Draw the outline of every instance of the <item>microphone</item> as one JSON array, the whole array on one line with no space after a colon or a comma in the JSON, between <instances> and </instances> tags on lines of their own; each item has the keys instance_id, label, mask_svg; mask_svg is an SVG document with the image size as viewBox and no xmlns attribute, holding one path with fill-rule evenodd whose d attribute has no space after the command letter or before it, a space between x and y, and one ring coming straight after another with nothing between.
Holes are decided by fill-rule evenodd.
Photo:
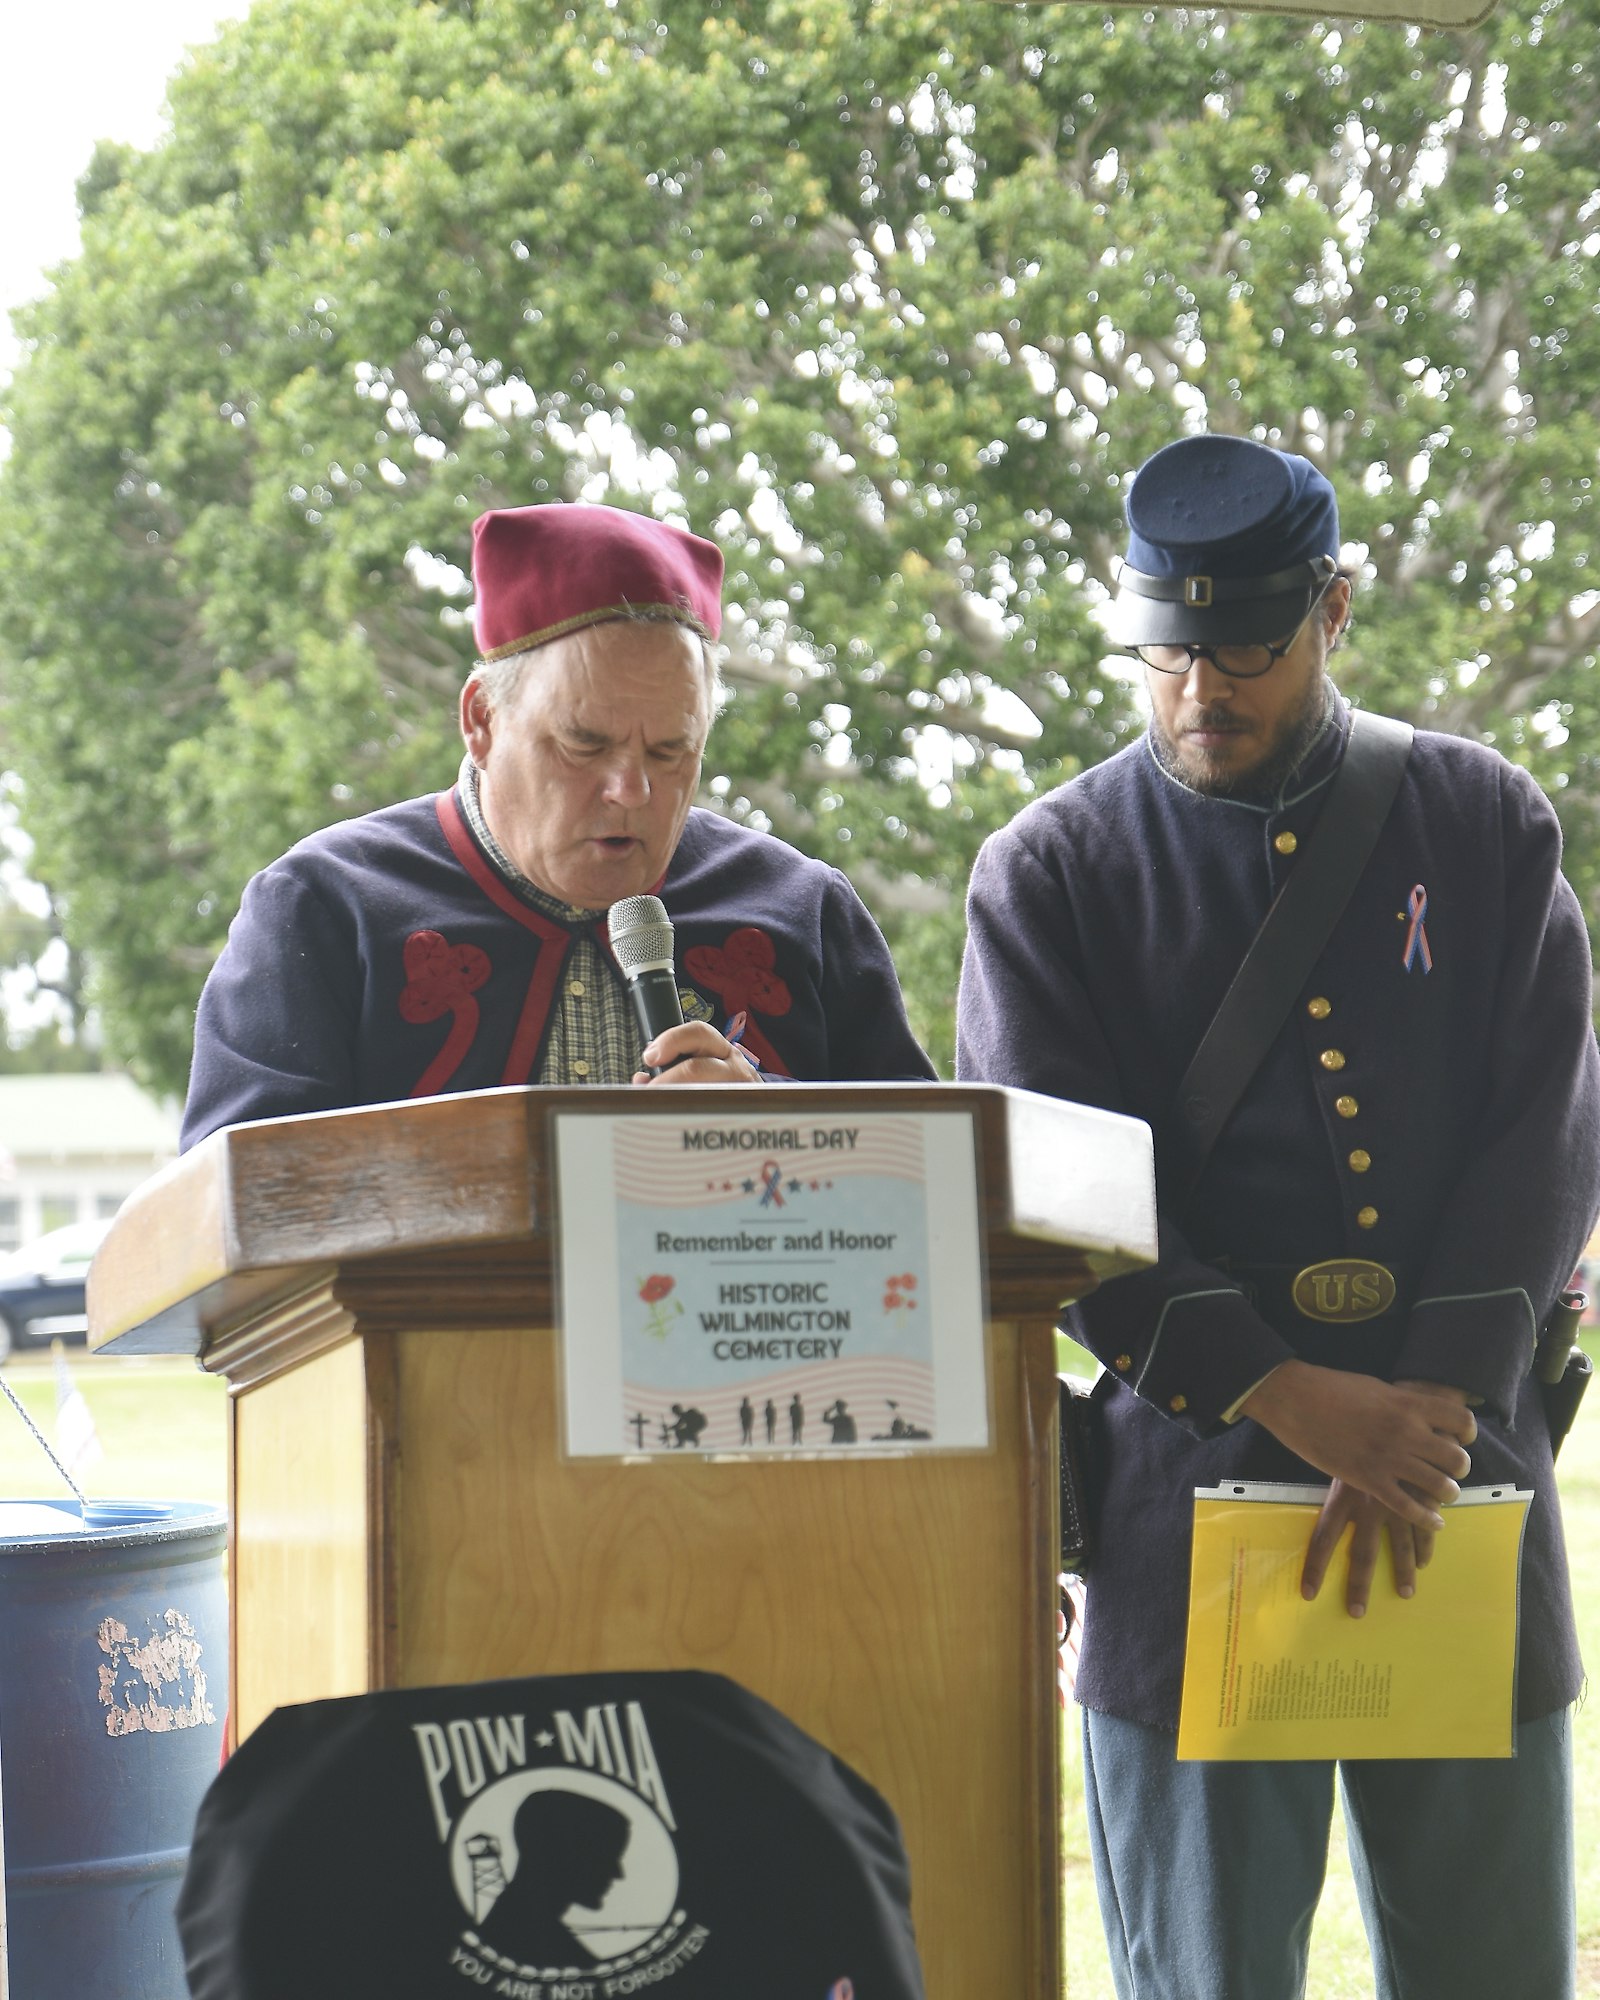
<instances>
[{"instance_id":1,"label":"microphone","mask_svg":"<svg viewBox=\"0 0 1600 2000\"><path fill-rule=\"evenodd\" d=\"M644 1048L662 1032L684 1022L674 966L674 937L672 925L661 899L649 894L627 897L613 904L608 914L608 931L613 953L626 982Z\"/></svg>"}]
</instances>

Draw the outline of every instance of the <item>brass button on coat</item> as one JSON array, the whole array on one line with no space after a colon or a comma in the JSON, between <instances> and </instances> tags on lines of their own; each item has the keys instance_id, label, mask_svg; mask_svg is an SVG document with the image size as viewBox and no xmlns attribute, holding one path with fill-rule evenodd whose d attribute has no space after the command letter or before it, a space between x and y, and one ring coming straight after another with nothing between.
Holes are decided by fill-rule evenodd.
<instances>
[{"instance_id":1,"label":"brass button on coat","mask_svg":"<svg viewBox=\"0 0 1600 2000\"><path fill-rule=\"evenodd\" d=\"M1114 1367L1118 1372L1126 1372L1132 1367L1132 1357L1126 1353L1115 1356Z\"/></svg>"},{"instance_id":2,"label":"brass button on coat","mask_svg":"<svg viewBox=\"0 0 1600 2000\"><path fill-rule=\"evenodd\" d=\"M1371 1163L1371 1155L1364 1149L1357 1148L1348 1155L1348 1165L1353 1172L1364 1173L1369 1170Z\"/></svg>"},{"instance_id":3,"label":"brass button on coat","mask_svg":"<svg viewBox=\"0 0 1600 2000\"><path fill-rule=\"evenodd\" d=\"M1187 1407L1187 1398L1181 1393L1170 1398L1169 1407L1175 1414L1181 1414Z\"/></svg>"},{"instance_id":4,"label":"brass button on coat","mask_svg":"<svg viewBox=\"0 0 1600 2000\"><path fill-rule=\"evenodd\" d=\"M1346 1064L1346 1058L1343 1052L1336 1048L1329 1048L1320 1053L1319 1062L1327 1071L1336 1072L1343 1069Z\"/></svg>"},{"instance_id":5,"label":"brass button on coat","mask_svg":"<svg viewBox=\"0 0 1600 2000\"><path fill-rule=\"evenodd\" d=\"M1359 1110L1359 1102L1354 1096L1342 1095L1335 1100L1335 1110L1342 1118L1351 1119L1357 1115Z\"/></svg>"},{"instance_id":6,"label":"brass button on coat","mask_svg":"<svg viewBox=\"0 0 1600 2000\"><path fill-rule=\"evenodd\" d=\"M1360 1228L1369 1229L1375 1226L1379 1218L1379 1212L1375 1207L1365 1206L1358 1211L1355 1219Z\"/></svg>"},{"instance_id":7,"label":"brass button on coat","mask_svg":"<svg viewBox=\"0 0 1600 2000\"><path fill-rule=\"evenodd\" d=\"M1321 1020L1326 1018L1331 1014L1332 1008L1331 1003L1327 998L1319 996L1311 999L1307 1004L1307 1011L1309 1016L1314 1019Z\"/></svg>"},{"instance_id":8,"label":"brass button on coat","mask_svg":"<svg viewBox=\"0 0 1600 2000\"><path fill-rule=\"evenodd\" d=\"M1294 854L1298 846L1297 836L1291 831L1283 831L1275 837L1273 844L1277 852L1286 856Z\"/></svg>"}]
</instances>

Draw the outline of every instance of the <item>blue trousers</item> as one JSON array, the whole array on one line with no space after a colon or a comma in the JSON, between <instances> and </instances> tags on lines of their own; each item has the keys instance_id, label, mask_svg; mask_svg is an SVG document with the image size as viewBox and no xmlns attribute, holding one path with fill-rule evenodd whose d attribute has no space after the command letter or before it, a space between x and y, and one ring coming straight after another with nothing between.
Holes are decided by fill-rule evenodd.
<instances>
[{"instance_id":1,"label":"blue trousers","mask_svg":"<svg viewBox=\"0 0 1600 2000\"><path fill-rule=\"evenodd\" d=\"M1084 1760L1087 1821L1100 1904L1118 2000L1302 2000L1312 1920L1324 1880L1337 1769L1342 1783L1352 1868L1373 1959L1378 2000L1573 2000L1576 1974L1571 1722L1568 1710L1518 1726L1513 1759L1319 1762L1177 1762L1174 1733L1084 1710Z\"/></svg>"}]
</instances>

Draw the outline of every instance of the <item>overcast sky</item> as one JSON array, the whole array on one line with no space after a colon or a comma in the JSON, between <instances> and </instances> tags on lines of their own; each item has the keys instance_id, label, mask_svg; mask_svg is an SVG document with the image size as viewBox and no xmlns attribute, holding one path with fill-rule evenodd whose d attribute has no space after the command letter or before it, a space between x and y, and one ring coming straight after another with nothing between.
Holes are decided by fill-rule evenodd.
<instances>
[{"instance_id":1,"label":"overcast sky","mask_svg":"<svg viewBox=\"0 0 1600 2000\"><path fill-rule=\"evenodd\" d=\"M15 354L5 317L12 307L41 293L46 269L78 248L74 187L100 138L150 146L161 136L165 85L191 46L211 40L220 23L243 16L249 0L12 0L3 8L5 57L0 72L0 372L8 372Z\"/></svg>"},{"instance_id":2,"label":"overcast sky","mask_svg":"<svg viewBox=\"0 0 1600 2000\"><path fill-rule=\"evenodd\" d=\"M16 356L7 318L11 308L43 293L46 270L79 249L74 189L99 139L109 138L148 148L162 135L165 86L191 46L211 40L220 24L245 14L249 0L11 0L3 9L5 60L0 65L0 377L8 374ZM19 858L28 851L11 828L9 802L0 788L0 886L15 885ZM19 982L0 979L0 1014L15 1006L19 1025L29 1025L49 1009L18 1006Z\"/></svg>"}]
</instances>

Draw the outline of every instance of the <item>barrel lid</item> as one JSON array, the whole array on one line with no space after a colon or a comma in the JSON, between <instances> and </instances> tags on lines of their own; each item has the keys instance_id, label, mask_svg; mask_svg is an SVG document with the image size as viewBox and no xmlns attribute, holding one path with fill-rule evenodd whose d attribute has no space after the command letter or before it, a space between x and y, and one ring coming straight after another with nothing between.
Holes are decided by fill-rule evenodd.
<instances>
[{"instance_id":1,"label":"barrel lid","mask_svg":"<svg viewBox=\"0 0 1600 2000\"><path fill-rule=\"evenodd\" d=\"M207 1502L138 1500L90 1500L85 1514L72 1499L0 1499L0 1550L58 1546L65 1540L100 1546L176 1540L226 1528L226 1513Z\"/></svg>"}]
</instances>

